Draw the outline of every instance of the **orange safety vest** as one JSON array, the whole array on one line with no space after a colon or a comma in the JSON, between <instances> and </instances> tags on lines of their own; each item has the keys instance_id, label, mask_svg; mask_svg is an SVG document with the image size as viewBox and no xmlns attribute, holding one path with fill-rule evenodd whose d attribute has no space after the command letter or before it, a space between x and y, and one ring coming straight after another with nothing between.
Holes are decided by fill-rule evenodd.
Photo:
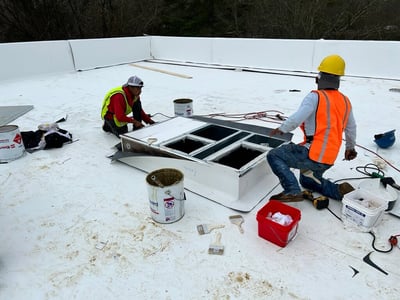
<instances>
[{"instance_id":1,"label":"orange safety vest","mask_svg":"<svg viewBox=\"0 0 400 300\"><path fill-rule=\"evenodd\" d=\"M336 90L314 90L318 95L318 103L315 118L315 131L309 150L309 158L314 161L326 164L333 165L336 159L340 149L342 141L343 132L346 126L351 109L351 104L348 98L340 92Z\"/></svg>"}]
</instances>

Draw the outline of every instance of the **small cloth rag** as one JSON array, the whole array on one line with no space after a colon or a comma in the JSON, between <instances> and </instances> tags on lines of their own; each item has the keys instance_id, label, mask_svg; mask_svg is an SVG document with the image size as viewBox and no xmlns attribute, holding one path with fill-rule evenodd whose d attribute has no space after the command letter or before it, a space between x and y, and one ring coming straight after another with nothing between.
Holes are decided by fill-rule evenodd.
<instances>
[{"instance_id":1,"label":"small cloth rag","mask_svg":"<svg viewBox=\"0 0 400 300\"><path fill-rule=\"evenodd\" d=\"M271 218L273 221L279 223L281 225L286 226L290 225L293 221L292 217L290 215L286 215L279 212L277 212L273 214Z\"/></svg>"}]
</instances>

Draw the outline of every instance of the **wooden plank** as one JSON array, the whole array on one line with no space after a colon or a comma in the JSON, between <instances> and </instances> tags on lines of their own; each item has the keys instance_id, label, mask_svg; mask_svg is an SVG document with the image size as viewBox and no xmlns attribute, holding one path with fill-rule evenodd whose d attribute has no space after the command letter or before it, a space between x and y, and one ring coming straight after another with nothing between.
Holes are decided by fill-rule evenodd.
<instances>
[{"instance_id":1,"label":"wooden plank","mask_svg":"<svg viewBox=\"0 0 400 300\"><path fill-rule=\"evenodd\" d=\"M173 72L156 68L151 67L147 66L140 65L133 63L132 63L129 65L136 67L144 69L158 72L166 74L183 78L187 79L191 79L193 77L188 75Z\"/></svg>"}]
</instances>

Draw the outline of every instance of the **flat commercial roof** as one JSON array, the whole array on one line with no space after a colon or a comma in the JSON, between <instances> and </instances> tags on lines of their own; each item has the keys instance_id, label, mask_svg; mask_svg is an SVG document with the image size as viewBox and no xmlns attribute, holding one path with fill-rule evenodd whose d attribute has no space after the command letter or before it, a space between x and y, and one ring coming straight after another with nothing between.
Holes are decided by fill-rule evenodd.
<instances>
[{"instance_id":1,"label":"flat commercial roof","mask_svg":"<svg viewBox=\"0 0 400 300\"><path fill-rule=\"evenodd\" d=\"M252 211L244 214L243 235L228 219L236 212L186 190L185 212L183 218L172 224L159 224L151 219L146 173L107 158L119 141L115 136L102 131L100 112L103 97L110 88L123 84L130 75L138 75L144 82L142 98L143 109L158 121L174 116L173 99L192 98L195 115L225 114L226 119L242 122L233 116L263 111L276 110L287 116L294 112L308 92L316 87L311 76L295 76L157 63L142 61L137 64L189 76L178 76L130 65L123 65L86 71L1 82L0 106L21 105L34 105L34 109L13 121L20 131L35 131L39 124L53 122L67 115L67 120L58 126L72 133L74 142L59 149L41 150L0 166L0 299L298 299L396 299L399 292L400 271L398 265L400 250L397 245L390 253L379 253L372 248L373 236L348 228L328 210L316 210L309 201L289 204L302 212L295 239L282 248L258 236L257 212L268 202L268 196ZM400 86L398 81L368 78L343 77L341 89L351 99L358 127L358 158L352 161L342 161L344 146L335 165L324 175L333 181L364 176L356 169L372 163L381 165L386 175L400 181L398 170L392 168L400 165L399 143L388 149L379 149L373 141L374 134L399 128L400 94L388 90ZM389 249L388 238L400 233L400 219L386 213L375 229L375 246L382 250ZM200 224L221 224L226 226L218 230L222 236L224 255L208 255L208 248L214 241L216 231L200 236L195 227ZM274 128L279 125L266 118L245 120L249 124ZM331 199L329 209L341 217L342 203ZM369 258L387 274L362 261L371 251ZM296 129L292 141L299 142L302 138L300 131ZM357 187L362 180L347 180ZM279 185L273 193L282 191Z\"/></svg>"}]
</instances>

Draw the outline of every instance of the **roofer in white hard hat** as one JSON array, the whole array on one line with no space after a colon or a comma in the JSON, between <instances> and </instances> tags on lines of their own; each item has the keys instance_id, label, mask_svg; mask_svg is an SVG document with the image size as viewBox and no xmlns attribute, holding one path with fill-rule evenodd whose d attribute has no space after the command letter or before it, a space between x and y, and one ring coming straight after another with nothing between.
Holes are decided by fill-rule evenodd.
<instances>
[{"instance_id":1,"label":"roofer in white hard hat","mask_svg":"<svg viewBox=\"0 0 400 300\"><path fill-rule=\"evenodd\" d=\"M133 130L141 128L144 126L142 121L148 124L154 124L154 122L148 114L146 114L142 108L140 97L143 85L143 81L137 76L131 76L124 85L114 88L107 92L102 105L101 116L104 121L103 128L104 132L110 132L115 134L118 138L120 134L128 133L128 123L133 123ZM132 112L132 117L128 116Z\"/></svg>"},{"instance_id":2,"label":"roofer in white hard hat","mask_svg":"<svg viewBox=\"0 0 400 300\"><path fill-rule=\"evenodd\" d=\"M356 142L356 125L351 104L348 98L339 91L340 78L345 72L345 61L338 55L329 55L322 60L318 69L319 73L316 79L317 89L310 92L303 100L298 110L286 120L277 128L271 131L270 135L286 133L300 127L304 134L304 141L299 144L284 144L269 151L266 157L273 172L277 175L284 190L280 194L270 197L283 202L303 201L303 198L314 200L310 190L327 197L342 201L343 195L355 189L349 183L345 182L338 184L323 178L323 173L333 166L342 144L343 132L345 136L346 148L344 155L345 160L351 160L357 157L357 153L354 149ZM299 180L302 187L308 190L302 192L292 168L300 170ZM318 208L323 208L319 204L312 203ZM324 201L325 208L328 202Z\"/></svg>"}]
</instances>

